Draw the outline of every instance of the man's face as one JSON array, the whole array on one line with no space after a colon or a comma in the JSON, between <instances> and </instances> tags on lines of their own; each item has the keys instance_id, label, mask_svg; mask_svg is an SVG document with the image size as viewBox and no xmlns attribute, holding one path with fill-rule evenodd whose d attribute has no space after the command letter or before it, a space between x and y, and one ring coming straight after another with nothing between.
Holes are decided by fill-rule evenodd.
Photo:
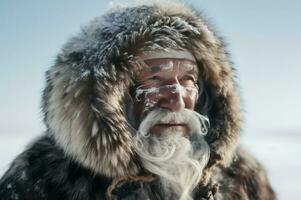
<instances>
[{"instance_id":1,"label":"man's face","mask_svg":"<svg viewBox=\"0 0 301 200\"><path fill-rule=\"evenodd\" d=\"M136 118L138 128L136 133L133 137L134 150L138 155L144 169L158 176L162 184L162 189L169 199L180 199L182 195L189 197L191 194L184 194L192 192L194 187L198 184L202 176L202 171L209 159L210 149L204 138L209 122L207 118L194 110L197 99L199 95L197 83L198 73L197 66L194 61L189 59L167 58L158 58L154 59L143 59L144 64L144 68L137 76L137 85L135 89L134 104L130 104L129 108L130 119Z\"/></svg>"},{"instance_id":2,"label":"man's face","mask_svg":"<svg viewBox=\"0 0 301 200\"><path fill-rule=\"evenodd\" d=\"M153 109L160 108L173 112L178 112L184 109L188 109L193 110L195 106L198 96L198 89L197 84L198 72L197 67L194 61L184 59L168 58L161 58L157 59L144 60L146 67L137 75L137 86L135 95L134 113L140 122L141 122L146 115ZM170 123L159 123L150 128L150 134L159 134L165 132L167 129L185 134L189 132L189 128L186 124L169 122Z\"/></svg>"}]
</instances>

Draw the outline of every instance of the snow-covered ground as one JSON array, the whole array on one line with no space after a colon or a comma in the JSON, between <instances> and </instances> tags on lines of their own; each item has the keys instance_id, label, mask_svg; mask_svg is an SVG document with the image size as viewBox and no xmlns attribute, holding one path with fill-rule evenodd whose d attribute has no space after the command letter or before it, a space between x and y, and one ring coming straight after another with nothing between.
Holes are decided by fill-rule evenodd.
<instances>
[{"instance_id":1,"label":"snow-covered ground","mask_svg":"<svg viewBox=\"0 0 301 200\"><path fill-rule=\"evenodd\" d=\"M294 133L288 131L281 134L271 134L273 133L265 134L265 133L253 135L246 135L242 137L242 142L247 149L253 153L260 161L266 168L271 183L277 193L279 200L299 200L301 196L297 194L301 191L301 155L301 132L292 132Z\"/></svg>"},{"instance_id":2,"label":"snow-covered ground","mask_svg":"<svg viewBox=\"0 0 301 200\"><path fill-rule=\"evenodd\" d=\"M271 182L277 193L279 200L299 200L300 198L298 194L301 189L301 171L301 132L299 133L275 134L268 134L244 135L242 138L242 142L246 148L250 151L263 163L266 168ZM35 136L30 136L26 135L22 136L10 135L0 135L0 177L8 167L9 164L15 156L21 152L25 147Z\"/></svg>"}]
</instances>

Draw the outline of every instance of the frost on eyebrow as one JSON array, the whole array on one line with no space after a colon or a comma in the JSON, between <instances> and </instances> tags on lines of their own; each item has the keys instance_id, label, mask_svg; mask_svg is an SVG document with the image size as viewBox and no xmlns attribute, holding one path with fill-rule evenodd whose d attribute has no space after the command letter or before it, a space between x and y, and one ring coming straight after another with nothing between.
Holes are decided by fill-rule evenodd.
<instances>
[{"instance_id":1,"label":"frost on eyebrow","mask_svg":"<svg viewBox=\"0 0 301 200\"><path fill-rule=\"evenodd\" d=\"M196 64L195 63L191 63L184 62L180 64L179 68L180 68L184 71L189 74L192 74L197 80L198 78L198 68Z\"/></svg>"},{"instance_id":2,"label":"frost on eyebrow","mask_svg":"<svg viewBox=\"0 0 301 200\"><path fill-rule=\"evenodd\" d=\"M181 69L182 68L186 71L193 71L197 70L196 65L191 63L185 63L181 65Z\"/></svg>"},{"instance_id":3,"label":"frost on eyebrow","mask_svg":"<svg viewBox=\"0 0 301 200\"><path fill-rule=\"evenodd\" d=\"M187 86L183 86L179 84L172 84L170 85L166 85L158 87L142 88L143 86L138 87L135 92L135 98L137 102L142 101L144 101L145 107L145 111L155 106L157 103L160 97L164 96L163 91L167 89L170 94L174 94L179 93L186 97L193 98L197 98L198 96L198 89L197 87Z\"/></svg>"},{"instance_id":4,"label":"frost on eyebrow","mask_svg":"<svg viewBox=\"0 0 301 200\"><path fill-rule=\"evenodd\" d=\"M160 88L158 87L153 87L149 88L144 88L146 89L138 88L136 89L135 96L136 101L139 101L137 102L144 100L144 102L145 106L144 111L146 111L155 106L158 100L157 98L153 99L148 98L148 96L149 94L158 96L159 98L160 94ZM143 98L140 97L143 95Z\"/></svg>"},{"instance_id":5,"label":"frost on eyebrow","mask_svg":"<svg viewBox=\"0 0 301 200\"><path fill-rule=\"evenodd\" d=\"M147 97L148 94L159 94L160 87L159 89L159 87L155 87L147 88L143 89L138 87L136 90L135 97L135 98L137 101L141 101L142 99L140 97L143 93L144 97Z\"/></svg>"},{"instance_id":6,"label":"frost on eyebrow","mask_svg":"<svg viewBox=\"0 0 301 200\"><path fill-rule=\"evenodd\" d=\"M144 99L148 99L147 98L149 94L153 95L157 95L159 98L162 95L160 91L161 90L166 89L170 89L170 92L174 94L174 93L181 92L181 88L184 87L177 84L173 84L171 85L166 85L158 87L144 88L139 88L143 86L141 86L136 89L136 93L135 97L137 101L141 101L142 99L140 97L142 94L144 97Z\"/></svg>"}]
</instances>

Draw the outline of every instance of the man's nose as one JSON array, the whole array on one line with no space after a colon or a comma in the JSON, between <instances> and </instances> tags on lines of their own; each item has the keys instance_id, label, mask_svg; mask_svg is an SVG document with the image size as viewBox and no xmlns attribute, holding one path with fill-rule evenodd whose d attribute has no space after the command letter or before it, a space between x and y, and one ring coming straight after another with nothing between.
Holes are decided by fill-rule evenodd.
<instances>
[{"instance_id":1,"label":"man's nose","mask_svg":"<svg viewBox=\"0 0 301 200\"><path fill-rule=\"evenodd\" d=\"M169 110L175 112L177 112L185 108L185 104L183 92L181 91L180 86L176 86L178 87L169 92L165 93L165 95L162 95L162 99L161 97L158 103L160 108L168 109Z\"/></svg>"}]
</instances>

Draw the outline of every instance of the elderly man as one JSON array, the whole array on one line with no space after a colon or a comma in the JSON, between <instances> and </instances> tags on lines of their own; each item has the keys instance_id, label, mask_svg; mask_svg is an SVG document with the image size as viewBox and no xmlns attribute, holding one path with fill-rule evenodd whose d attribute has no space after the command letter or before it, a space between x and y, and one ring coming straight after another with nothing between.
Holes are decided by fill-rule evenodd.
<instances>
[{"instance_id":1,"label":"elderly man","mask_svg":"<svg viewBox=\"0 0 301 200\"><path fill-rule=\"evenodd\" d=\"M55 63L46 74L47 80L43 95L44 122L48 130L15 159L0 181L0 199L50 200L55 199L77 200L84 199L179 199L183 200L194 199L243 200L253 199L272 200L276 197L260 164L237 144L240 132L241 118L239 99L234 80L235 74L222 41L205 21L199 13L178 3L140 5L115 9L96 19L83 29L80 34L70 39L59 54Z\"/></svg>"}]
</instances>

